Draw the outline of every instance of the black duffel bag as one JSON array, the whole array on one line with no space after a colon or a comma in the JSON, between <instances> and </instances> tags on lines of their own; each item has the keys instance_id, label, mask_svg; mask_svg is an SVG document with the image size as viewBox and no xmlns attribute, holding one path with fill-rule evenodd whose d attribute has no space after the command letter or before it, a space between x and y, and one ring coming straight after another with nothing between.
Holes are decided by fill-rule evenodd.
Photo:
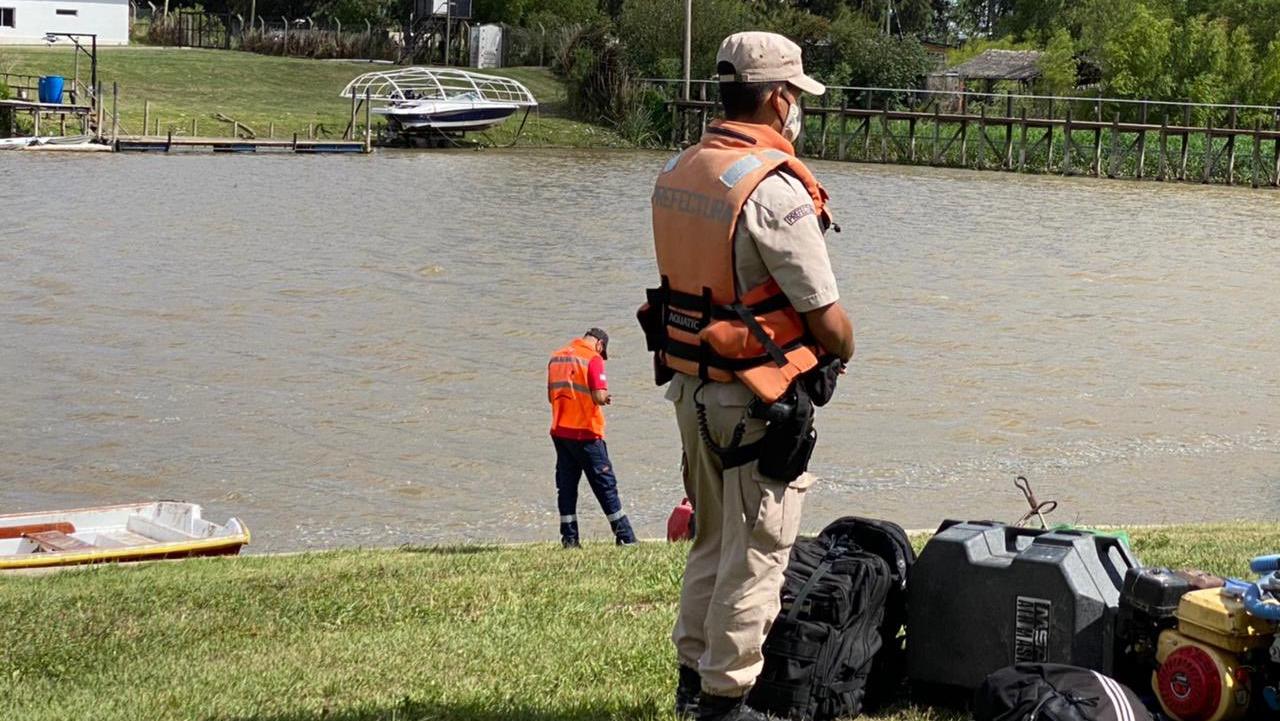
<instances>
[{"instance_id":1,"label":"black duffel bag","mask_svg":"<svg viewBox=\"0 0 1280 721\"><path fill-rule=\"evenodd\" d=\"M991 673L975 693L973 713L975 721L1153 721L1153 717L1134 692L1116 680L1090 670L1069 665L1046 663L1022 663Z\"/></svg>"}]
</instances>

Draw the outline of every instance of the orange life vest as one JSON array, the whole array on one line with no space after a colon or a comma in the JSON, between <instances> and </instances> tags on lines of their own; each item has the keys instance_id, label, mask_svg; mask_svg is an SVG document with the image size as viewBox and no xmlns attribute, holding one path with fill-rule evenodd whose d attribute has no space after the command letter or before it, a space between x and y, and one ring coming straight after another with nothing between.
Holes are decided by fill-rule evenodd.
<instances>
[{"instance_id":1,"label":"orange life vest","mask_svg":"<svg viewBox=\"0 0 1280 721\"><path fill-rule=\"evenodd\" d=\"M830 223L826 192L795 154L791 144L769 126L720 120L707 129L700 142L670 160L658 178L651 202L656 254L662 286L648 291L648 301L640 312L648 344L659 366L721 383L739 379L762 400L771 403L784 395L796 377L816 366L819 349L790 302L773 279L739 294L736 276L734 245L736 222L749 196L769 173L782 168L802 182L824 227Z\"/></svg>"},{"instance_id":2,"label":"orange life vest","mask_svg":"<svg viewBox=\"0 0 1280 721\"><path fill-rule=\"evenodd\" d=\"M598 438L604 438L605 419L602 409L594 403L589 385L589 364L598 354L590 342L582 338L577 338L567 345L553 353L548 363L547 386L552 409L552 433L559 431L586 431Z\"/></svg>"}]
</instances>

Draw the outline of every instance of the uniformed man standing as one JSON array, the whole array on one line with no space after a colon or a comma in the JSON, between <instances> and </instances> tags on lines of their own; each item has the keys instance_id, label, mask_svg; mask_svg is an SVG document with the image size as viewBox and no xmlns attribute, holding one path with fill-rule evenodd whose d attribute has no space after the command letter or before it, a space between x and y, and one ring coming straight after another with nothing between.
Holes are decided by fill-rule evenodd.
<instances>
[{"instance_id":1,"label":"uniformed man standing","mask_svg":"<svg viewBox=\"0 0 1280 721\"><path fill-rule=\"evenodd\" d=\"M826 402L811 395L828 393L854 351L852 325L841 305L823 234L831 223L826 192L795 155L792 143L800 129L800 94L823 94L825 87L803 73L800 47L778 34L745 31L726 38L716 61L725 120L712 123L699 143L669 161L659 176L652 199L656 255L662 285L652 290L640 314L660 384L671 381L666 397L673 402L687 463L685 487L696 508L697 534L688 558L673 639L679 660L676 713L706 720L747 721L766 718L743 701L763 666L761 645L779 609L784 568L798 531L803 495L813 478L803 471L813 446L812 405Z\"/></svg>"}]
</instances>

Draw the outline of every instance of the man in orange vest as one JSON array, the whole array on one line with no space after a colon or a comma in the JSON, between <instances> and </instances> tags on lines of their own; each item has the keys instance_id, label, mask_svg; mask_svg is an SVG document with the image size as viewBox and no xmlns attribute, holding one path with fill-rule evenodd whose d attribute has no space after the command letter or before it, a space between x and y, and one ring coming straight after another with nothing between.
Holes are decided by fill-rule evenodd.
<instances>
[{"instance_id":1,"label":"man in orange vest","mask_svg":"<svg viewBox=\"0 0 1280 721\"><path fill-rule=\"evenodd\" d=\"M679 665L676 714L708 721L748 721L767 718L744 703L763 665L761 645L779 609L782 575L799 528L801 503L812 478L805 470L817 436L812 428L813 406L825 404L854 349L852 325L841 305L823 234L832 222L826 192L795 154L792 143L801 129L800 93L821 94L826 88L803 73L800 47L778 34L745 31L728 37L720 47L716 63L726 120L713 122L698 143L668 161L657 179L652 202L656 257L661 281L639 313L659 384L671 382L665 398L673 402L686 459L685 492L694 504L697 532L687 562L673 640Z\"/></svg>"},{"instance_id":2,"label":"man in orange vest","mask_svg":"<svg viewBox=\"0 0 1280 721\"><path fill-rule=\"evenodd\" d=\"M579 480L584 473L611 526L617 545L633 545L637 540L617 494L617 483L604 438L605 421L602 407L611 403L604 363L607 358L608 334L601 329L592 327L583 337L575 339L552 355L548 363L547 396L552 408L551 436L557 453L556 482L562 547L575 548L580 545L576 511Z\"/></svg>"}]
</instances>

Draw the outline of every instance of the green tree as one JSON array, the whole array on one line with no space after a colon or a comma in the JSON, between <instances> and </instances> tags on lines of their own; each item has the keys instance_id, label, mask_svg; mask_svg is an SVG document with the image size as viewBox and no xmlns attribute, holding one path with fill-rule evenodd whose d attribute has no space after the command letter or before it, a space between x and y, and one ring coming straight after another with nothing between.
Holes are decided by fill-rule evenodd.
<instances>
[{"instance_id":1,"label":"green tree","mask_svg":"<svg viewBox=\"0 0 1280 721\"><path fill-rule=\"evenodd\" d=\"M1065 0L1018 0L1010 14L1004 18L998 29L1002 33L1011 34L1020 39L1045 39L1053 35L1055 29L1065 25Z\"/></svg>"},{"instance_id":2,"label":"green tree","mask_svg":"<svg viewBox=\"0 0 1280 721\"><path fill-rule=\"evenodd\" d=\"M1131 21L1114 32L1104 44L1104 57L1108 92L1121 97L1152 99L1162 99L1168 96L1173 86L1169 71L1172 32L1174 25L1172 18L1158 18L1144 5L1139 4Z\"/></svg>"},{"instance_id":3,"label":"green tree","mask_svg":"<svg viewBox=\"0 0 1280 721\"><path fill-rule=\"evenodd\" d=\"M1191 102L1210 103L1224 100L1226 63L1229 40L1225 20L1210 20L1208 16L1200 15L1188 17L1172 35L1172 56L1170 60L1171 92L1174 97Z\"/></svg>"},{"instance_id":4,"label":"green tree","mask_svg":"<svg viewBox=\"0 0 1280 721\"><path fill-rule=\"evenodd\" d=\"M1270 41L1259 64L1257 74L1258 82L1255 98L1262 104L1276 105L1280 103L1280 39Z\"/></svg>"},{"instance_id":5,"label":"green tree","mask_svg":"<svg viewBox=\"0 0 1280 721\"><path fill-rule=\"evenodd\" d=\"M818 75L829 84L838 85L906 88L919 85L927 72L932 69L933 63L918 40L913 37L886 36L863 15L852 11L843 11L831 24L830 45L834 53L830 66L819 71Z\"/></svg>"},{"instance_id":6,"label":"green tree","mask_svg":"<svg viewBox=\"0 0 1280 721\"><path fill-rule=\"evenodd\" d=\"M1068 25L1077 41L1077 47L1082 54L1094 60L1103 60L1108 39L1120 28L1127 27L1132 23L1137 12L1138 5L1128 0L1082 0L1073 4L1066 14Z\"/></svg>"},{"instance_id":7,"label":"green tree","mask_svg":"<svg viewBox=\"0 0 1280 721\"><path fill-rule=\"evenodd\" d=\"M1059 29L1052 36L1037 63L1042 74L1039 82L1041 92L1057 95L1068 95L1077 85L1077 63L1074 42L1066 29Z\"/></svg>"},{"instance_id":8,"label":"green tree","mask_svg":"<svg viewBox=\"0 0 1280 721\"><path fill-rule=\"evenodd\" d=\"M642 76L657 74L662 69L679 68L683 52L683 0L624 0L618 31L624 40L629 60ZM706 79L714 76L716 51L724 37L749 25L748 7L739 0L693 0L692 79Z\"/></svg>"},{"instance_id":9,"label":"green tree","mask_svg":"<svg viewBox=\"0 0 1280 721\"><path fill-rule=\"evenodd\" d=\"M1252 103L1257 99L1258 91L1257 74L1257 61L1253 41L1247 28L1239 25L1230 33L1224 60L1224 76L1227 101L1242 103Z\"/></svg>"}]
</instances>

